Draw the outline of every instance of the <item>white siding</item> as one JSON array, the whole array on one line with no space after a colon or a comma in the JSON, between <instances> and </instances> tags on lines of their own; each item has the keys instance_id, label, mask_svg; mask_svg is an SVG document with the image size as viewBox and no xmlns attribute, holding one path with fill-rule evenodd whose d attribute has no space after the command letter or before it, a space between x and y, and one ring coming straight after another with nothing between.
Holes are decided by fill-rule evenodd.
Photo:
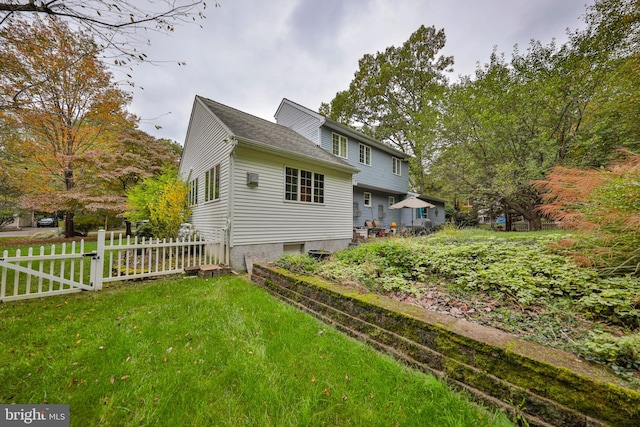
<instances>
[{"instance_id":1,"label":"white siding","mask_svg":"<svg viewBox=\"0 0 640 427\"><path fill-rule=\"evenodd\" d=\"M285 102L283 102L278 110L276 117L276 122L279 124L290 128L318 145L320 144L319 139L319 128L322 123L320 119L308 113Z\"/></svg>"},{"instance_id":2,"label":"white siding","mask_svg":"<svg viewBox=\"0 0 640 427\"><path fill-rule=\"evenodd\" d=\"M207 230L215 228L226 227L228 212L227 204L229 199L229 156L232 146L229 134L221 124L196 100L193 110L183 156L180 167L180 173L183 179L187 180L191 171L191 179L199 178L198 193L198 205L192 208L193 212L189 220L196 229L206 234ZM220 200L205 202L205 173L217 164L221 164L220 177Z\"/></svg>"},{"instance_id":3,"label":"white siding","mask_svg":"<svg viewBox=\"0 0 640 427\"><path fill-rule=\"evenodd\" d=\"M233 186L234 202L232 217L232 245L301 242L324 240L352 239L352 187L350 174L326 169L310 163L305 163L263 153L255 153L240 147L236 150L235 157ZM320 204L284 201L284 175L286 166L324 174L325 178L325 202ZM246 172L259 173L259 186L252 187L246 185Z\"/></svg>"}]
</instances>

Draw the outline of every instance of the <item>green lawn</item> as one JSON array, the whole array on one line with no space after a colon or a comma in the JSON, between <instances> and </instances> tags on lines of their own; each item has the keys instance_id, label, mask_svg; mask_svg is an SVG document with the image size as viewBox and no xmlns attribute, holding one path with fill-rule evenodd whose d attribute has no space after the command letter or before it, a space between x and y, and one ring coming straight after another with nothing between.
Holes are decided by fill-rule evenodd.
<instances>
[{"instance_id":1,"label":"green lawn","mask_svg":"<svg viewBox=\"0 0 640 427\"><path fill-rule=\"evenodd\" d=\"M433 377L414 371L275 299L261 289L238 277L215 279L183 279L132 283L114 286L103 291L0 304L0 403L65 403L70 405L72 426L104 425L109 426L207 426L212 425L296 426L323 425L442 426L511 425L502 413L477 407L467 396L453 392Z\"/></svg>"}]
</instances>

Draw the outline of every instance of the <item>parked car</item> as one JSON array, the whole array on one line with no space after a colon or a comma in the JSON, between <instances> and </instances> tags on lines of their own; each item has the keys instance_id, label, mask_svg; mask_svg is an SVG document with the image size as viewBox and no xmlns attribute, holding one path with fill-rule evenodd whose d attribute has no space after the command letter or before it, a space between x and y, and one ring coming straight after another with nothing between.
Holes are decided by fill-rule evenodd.
<instances>
[{"instance_id":1,"label":"parked car","mask_svg":"<svg viewBox=\"0 0 640 427\"><path fill-rule=\"evenodd\" d=\"M37 221L37 227L57 227L58 225L58 221L56 218L46 217L42 218Z\"/></svg>"}]
</instances>

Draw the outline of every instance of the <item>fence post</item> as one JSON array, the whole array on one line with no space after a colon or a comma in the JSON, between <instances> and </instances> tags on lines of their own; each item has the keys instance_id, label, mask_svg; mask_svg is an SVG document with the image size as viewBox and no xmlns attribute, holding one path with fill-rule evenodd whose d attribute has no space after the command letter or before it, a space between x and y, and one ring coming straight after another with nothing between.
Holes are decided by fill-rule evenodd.
<instances>
[{"instance_id":1,"label":"fence post","mask_svg":"<svg viewBox=\"0 0 640 427\"><path fill-rule=\"evenodd\" d=\"M97 247L96 255L92 256L91 269L91 281L93 285L93 290L101 290L103 282L103 274L104 264L105 248L106 230L98 230Z\"/></svg>"}]
</instances>

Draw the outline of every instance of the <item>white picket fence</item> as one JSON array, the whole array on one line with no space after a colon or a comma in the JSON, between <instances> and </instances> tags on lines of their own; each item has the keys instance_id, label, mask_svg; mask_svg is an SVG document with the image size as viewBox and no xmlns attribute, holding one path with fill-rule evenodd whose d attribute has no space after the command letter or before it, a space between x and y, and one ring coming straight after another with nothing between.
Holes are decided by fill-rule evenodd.
<instances>
[{"instance_id":1,"label":"white picket fence","mask_svg":"<svg viewBox=\"0 0 640 427\"><path fill-rule=\"evenodd\" d=\"M13 256L6 249L0 258L0 301L8 301L77 292L84 290L101 290L104 283L162 276L182 273L190 267L213 264L228 265L229 255L225 229L216 229L205 238L199 238L184 240L162 239L142 239L128 237L118 234L99 231L96 250L87 253L84 241L65 243L50 246L49 250L42 246L25 251L17 250Z\"/></svg>"}]
</instances>

